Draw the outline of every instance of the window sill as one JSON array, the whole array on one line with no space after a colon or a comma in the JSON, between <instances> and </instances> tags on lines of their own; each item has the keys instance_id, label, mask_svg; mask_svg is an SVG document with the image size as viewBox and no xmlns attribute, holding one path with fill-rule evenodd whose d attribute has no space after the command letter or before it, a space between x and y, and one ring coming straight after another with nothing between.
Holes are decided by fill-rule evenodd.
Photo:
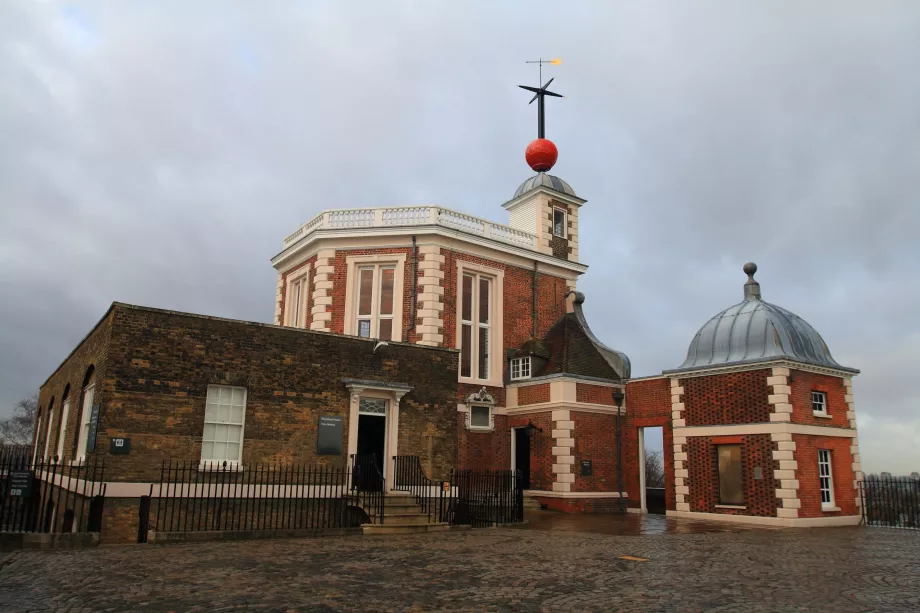
<instances>
[{"instance_id":1,"label":"window sill","mask_svg":"<svg viewBox=\"0 0 920 613\"><path fill-rule=\"evenodd\" d=\"M716 504L714 508L721 509L746 510L746 505L734 505L720 504Z\"/></svg>"},{"instance_id":2,"label":"window sill","mask_svg":"<svg viewBox=\"0 0 920 613\"><path fill-rule=\"evenodd\" d=\"M832 416L826 413L821 412L813 411L813 416L821 418L830 419L832 418Z\"/></svg>"},{"instance_id":3,"label":"window sill","mask_svg":"<svg viewBox=\"0 0 920 613\"><path fill-rule=\"evenodd\" d=\"M468 377L458 376L458 382L462 384L466 384L483 387L504 387L504 382L501 380L487 379L489 380L476 379Z\"/></svg>"},{"instance_id":4,"label":"window sill","mask_svg":"<svg viewBox=\"0 0 920 613\"><path fill-rule=\"evenodd\" d=\"M842 510L838 507L834 506L822 506L822 512L838 512Z\"/></svg>"},{"instance_id":5,"label":"window sill","mask_svg":"<svg viewBox=\"0 0 920 613\"><path fill-rule=\"evenodd\" d=\"M243 472L243 465L238 462L227 462L227 466L223 466L223 462L211 461L201 461L198 467L198 472Z\"/></svg>"},{"instance_id":6,"label":"window sill","mask_svg":"<svg viewBox=\"0 0 920 613\"><path fill-rule=\"evenodd\" d=\"M471 432L485 433L494 432L496 428L492 427L481 427L467 426L467 430Z\"/></svg>"}]
</instances>

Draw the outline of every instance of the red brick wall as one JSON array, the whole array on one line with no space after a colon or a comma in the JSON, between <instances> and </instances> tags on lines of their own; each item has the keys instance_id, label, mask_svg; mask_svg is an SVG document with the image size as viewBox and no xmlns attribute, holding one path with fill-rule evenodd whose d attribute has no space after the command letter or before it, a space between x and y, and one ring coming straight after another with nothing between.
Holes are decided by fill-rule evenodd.
<instances>
[{"instance_id":1,"label":"red brick wall","mask_svg":"<svg viewBox=\"0 0 920 613\"><path fill-rule=\"evenodd\" d=\"M510 469L511 431L508 426L508 417L503 415L494 415L495 430L491 432L473 431L467 429L465 421L466 414L457 412L459 440L458 449L459 453L458 467L463 469L484 470Z\"/></svg>"},{"instance_id":2,"label":"red brick wall","mask_svg":"<svg viewBox=\"0 0 920 613\"><path fill-rule=\"evenodd\" d=\"M576 383L576 401L582 403L600 404L613 406L613 395L615 388L597 385L580 383Z\"/></svg>"},{"instance_id":3,"label":"red brick wall","mask_svg":"<svg viewBox=\"0 0 920 613\"><path fill-rule=\"evenodd\" d=\"M804 435L793 435L793 440L796 444L795 456L797 463L796 478L799 482L798 492L801 505L799 512L799 518L827 517L857 514L856 495L853 485L854 475L852 468L853 459L850 449L854 439L837 437L824 437ZM818 449L826 449L831 451L831 465L833 481L835 505L841 509L839 512L825 512L821 510L820 486L818 468Z\"/></svg>"},{"instance_id":4,"label":"red brick wall","mask_svg":"<svg viewBox=\"0 0 920 613\"><path fill-rule=\"evenodd\" d=\"M507 378L507 363L505 359L505 351L510 348L516 348L533 335L532 301L533 289L533 271L442 248L441 254L446 258L442 268L445 275L442 284L444 291L444 324L443 333L445 346L455 348L459 346L457 335L457 261L461 260L504 271L503 300L503 350L493 358L504 362L504 377ZM542 337L559 317L565 314L565 295L567 288L564 279L540 273L537 282L538 297L537 302L537 334Z\"/></svg>"},{"instance_id":5,"label":"red brick wall","mask_svg":"<svg viewBox=\"0 0 920 613\"><path fill-rule=\"evenodd\" d=\"M518 405L522 406L541 403L545 403L550 401L550 384L541 384L539 385L529 385L518 388Z\"/></svg>"},{"instance_id":6,"label":"red brick wall","mask_svg":"<svg viewBox=\"0 0 920 613\"><path fill-rule=\"evenodd\" d=\"M849 421L846 415L848 408L845 399L846 392L842 378L797 370L793 370L789 373L793 380L790 384L792 393L790 399L793 406L792 423L849 428ZM817 417L812 413L811 396L811 391L820 391L826 394L827 411L830 418Z\"/></svg>"},{"instance_id":7,"label":"red brick wall","mask_svg":"<svg viewBox=\"0 0 920 613\"><path fill-rule=\"evenodd\" d=\"M531 442L531 456L530 460L531 478L531 489L538 490L552 490L553 476L552 470L553 458L552 454L553 440L552 434L553 424L550 412L543 412L524 417L533 422L535 426L541 428L543 432L536 432ZM523 417L516 414L515 418Z\"/></svg>"},{"instance_id":8,"label":"red brick wall","mask_svg":"<svg viewBox=\"0 0 920 613\"><path fill-rule=\"evenodd\" d=\"M745 510L716 508L719 503L719 485L717 439L714 443L713 437L688 437L685 449L688 455L689 479L689 502L691 511L769 517L775 517L778 504L775 491L776 485L773 475L774 469L778 468L778 462L772 459L773 443L769 434L741 436L742 475L745 500ZM754 467L762 468L762 480L754 480Z\"/></svg>"},{"instance_id":9,"label":"red brick wall","mask_svg":"<svg viewBox=\"0 0 920 613\"><path fill-rule=\"evenodd\" d=\"M684 389L682 400L685 406L683 416L688 426L760 423L769 422L771 409L768 400L771 388L767 386L766 378L771 375L772 369L758 370L681 379L680 384Z\"/></svg>"},{"instance_id":10,"label":"red brick wall","mask_svg":"<svg viewBox=\"0 0 920 613\"><path fill-rule=\"evenodd\" d=\"M663 457L664 463L666 508L672 510L676 509L675 502L673 452L673 433L671 423L671 405L670 380L666 377L628 382L626 388L626 414L623 425L623 461L624 487L628 495L628 506L635 508L640 507L639 450L638 439L640 427L650 427L661 426L663 434Z\"/></svg>"},{"instance_id":11,"label":"red brick wall","mask_svg":"<svg viewBox=\"0 0 920 613\"><path fill-rule=\"evenodd\" d=\"M571 415L575 425L574 433L575 443L575 464L573 468L576 476L573 491L583 492L590 491L617 491L615 416L571 411ZM581 460L592 460L592 476L581 476ZM624 483L626 476L624 471Z\"/></svg>"}]
</instances>

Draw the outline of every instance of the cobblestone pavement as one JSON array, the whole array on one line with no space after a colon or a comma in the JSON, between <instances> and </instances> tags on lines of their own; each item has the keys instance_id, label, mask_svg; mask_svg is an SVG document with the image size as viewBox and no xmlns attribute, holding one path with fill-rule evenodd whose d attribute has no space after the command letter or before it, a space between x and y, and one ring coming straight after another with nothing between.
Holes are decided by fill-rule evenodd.
<instances>
[{"instance_id":1,"label":"cobblestone pavement","mask_svg":"<svg viewBox=\"0 0 920 613\"><path fill-rule=\"evenodd\" d=\"M151 612L298 611L568 611L834 611L920 611L920 534L882 529L838 528L815 530L686 532L624 536L574 531L492 529L405 536L380 536L171 545L103 546L95 549L21 552L0 555L0 611L138 611ZM619 559L624 555L649 559L644 562Z\"/></svg>"}]
</instances>

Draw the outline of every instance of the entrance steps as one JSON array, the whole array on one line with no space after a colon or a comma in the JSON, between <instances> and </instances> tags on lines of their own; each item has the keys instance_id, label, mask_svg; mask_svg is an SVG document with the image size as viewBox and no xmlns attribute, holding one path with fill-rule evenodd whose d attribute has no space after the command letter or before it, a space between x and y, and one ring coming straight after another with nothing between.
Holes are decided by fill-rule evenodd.
<instances>
[{"instance_id":1,"label":"entrance steps","mask_svg":"<svg viewBox=\"0 0 920 613\"><path fill-rule=\"evenodd\" d=\"M445 522L430 522L428 514L423 511L412 494L399 492L389 492L385 495L383 519L384 524L362 524L362 530L364 534L372 535L389 534L408 534L434 532L450 530L451 526Z\"/></svg>"},{"instance_id":2,"label":"entrance steps","mask_svg":"<svg viewBox=\"0 0 920 613\"><path fill-rule=\"evenodd\" d=\"M525 511L532 510L541 510L543 507L539 501L533 496L525 495L523 498L523 508Z\"/></svg>"}]
</instances>

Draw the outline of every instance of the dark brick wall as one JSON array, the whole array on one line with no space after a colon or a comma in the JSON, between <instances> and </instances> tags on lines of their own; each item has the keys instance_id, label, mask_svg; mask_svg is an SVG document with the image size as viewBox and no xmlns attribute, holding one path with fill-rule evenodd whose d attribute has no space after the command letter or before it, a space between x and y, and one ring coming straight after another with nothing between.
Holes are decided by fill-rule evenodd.
<instances>
[{"instance_id":1,"label":"dark brick wall","mask_svg":"<svg viewBox=\"0 0 920 613\"><path fill-rule=\"evenodd\" d=\"M541 403L546 403L550 401L550 383L524 386L518 388L518 405L522 406Z\"/></svg>"},{"instance_id":2,"label":"dark brick wall","mask_svg":"<svg viewBox=\"0 0 920 613\"><path fill-rule=\"evenodd\" d=\"M742 424L770 422L771 407L767 402L771 388L767 385L766 378L772 373L771 369L758 370L680 379L680 384L684 389L683 401L685 408L683 415L687 426Z\"/></svg>"},{"instance_id":3,"label":"dark brick wall","mask_svg":"<svg viewBox=\"0 0 920 613\"><path fill-rule=\"evenodd\" d=\"M792 379L789 385L791 389L790 401L793 406L792 423L849 428L849 421L846 415L848 408L845 398L846 389L842 378L797 370L793 370L789 372ZM820 391L826 393L827 411L831 418L818 417L813 414L811 399L811 391Z\"/></svg>"},{"instance_id":4,"label":"dark brick wall","mask_svg":"<svg viewBox=\"0 0 920 613\"><path fill-rule=\"evenodd\" d=\"M849 438L801 435L793 434L793 440L796 444L795 457L797 463L796 478L799 482L798 496L801 502L799 518L828 517L843 515L854 515L858 513L856 505L856 493L853 487L854 473L852 469L853 458L850 448L854 440ZM835 505L842 510L835 512L821 510L821 503L818 464L818 449L825 449L831 451L831 467L834 490Z\"/></svg>"},{"instance_id":5,"label":"dark brick wall","mask_svg":"<svg viewBox=\"0 0 920 613\"><path fill-rule=\"evenodd\" d=\"M98 438L101 449L110 436L129 436L132 440L132 454L107 458L106 476L111 480L143 480L158 476L162 458L199 459L207 385L213 383L245 386L248 392L243 455L244 464L263 462L342 462L341 458L315 455L317 421L320 414L346 415L343 449L347 449L349 395L340 379L352 378L405 383L414 387L400 402L399 453L420 455L438 479L455 466L457 455L456 404L457 352L418 346L390 345L383 353L371 354L372 341L293 329L116 305L114 311L106 385Z\"/></svg>"},{"instance_id":6,"label":"dark brick wall","mask_svg":"<svg viewBox=\"0 0 920 613\"><path fill-rule=\"evenodd\" d=\"M581 383L576 383L576 400L580 403L586 403L601 404L610 406L614 406L613 395L615 388L604 386Z\"/></svg>"},{"instance_id":7,"label":"dark brick wall","mask_svg":"<svg viewBox=\"0 0 920 613\"><path fill-rule=\"evenodd\" d=\"M717 444L722 444L717 437L689 437L685 446L688 457L689 476L688 483L690 493L688 499L691 511L702 512L775 517L778 504L775 491L776 487L773 471L778 468L778 462L772 459L773 443L769 434L741 436L742 477L746 509L731 509L717 508L719 501L719 481ZM760 467L762 471L762 480L754 480L754 467Z\"/></svg>"},{"instance_id":8,"label":"dark brick wall","mask_svg":"<svg viewBox=\"0 0 920 613\"><path fill-rule=\"evenodd\" d=\"M49 450L49 454L53 457L57 449L65 390L69 389L67 394L70 400L70 407L64 442L64 461L69 461L75 457L78 431L77 424L81 423L82 400L84 379L90 367L94 368L90 383L95 383L94 403L105 403L111 396L113 389L113 382L107 375L108 353L108 342L111 330L112 311L109 311L41 387L39 393L39 408L41 412L41 430L35 440L39 446L39 455L43 452L47 433L49 408L53 401L54 412ZM87 454L87 459L91 462L94 454Z\"/></svg>"}]
</instances>

